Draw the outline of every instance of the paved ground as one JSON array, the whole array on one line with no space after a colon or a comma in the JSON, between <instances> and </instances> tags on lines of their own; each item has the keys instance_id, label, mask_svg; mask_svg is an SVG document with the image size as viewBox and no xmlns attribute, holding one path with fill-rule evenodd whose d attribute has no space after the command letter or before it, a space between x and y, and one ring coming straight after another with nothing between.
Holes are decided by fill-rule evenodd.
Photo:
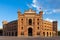
<instances>
[{"instance_id":1,"label":"paved ground","mask_svg":"<svg viewBox=\"0 0 60 40\"><path fill-rule=\"evenodd\" d=\"M11 37L7 36L0 36L0 40L60 40L60 37L49 37L51 38L47 37L48 38L44 37L46 38L36 37L13 37L9 36Z\"/></svg>"}]
</instances>

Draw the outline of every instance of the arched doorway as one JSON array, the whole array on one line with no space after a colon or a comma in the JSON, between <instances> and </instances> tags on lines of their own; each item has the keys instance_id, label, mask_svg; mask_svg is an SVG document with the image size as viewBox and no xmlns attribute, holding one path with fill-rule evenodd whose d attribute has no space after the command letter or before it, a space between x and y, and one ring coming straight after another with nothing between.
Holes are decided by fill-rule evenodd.
<instances>
[{"instance_id":1,"label":"arched doorway","mask_svg":"<svg viewBox=\"0 0 60 40\"><path fill-rule=\"evenodd\" d=\"M28 36L32 36L32 28L28 28Z\"/></svg>"}]
</instances>

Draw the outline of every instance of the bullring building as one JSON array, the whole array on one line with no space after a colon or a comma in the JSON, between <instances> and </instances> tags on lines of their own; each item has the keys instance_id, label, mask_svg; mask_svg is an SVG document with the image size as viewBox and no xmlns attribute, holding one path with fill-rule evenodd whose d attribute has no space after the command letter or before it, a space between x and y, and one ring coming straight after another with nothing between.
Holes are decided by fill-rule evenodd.
<instances>
[{"instance_id":1,"label":"bullring building","mask_svg":"<svg viewBox=\"0 0 60 40\"><path fill-rule=\"evenodd\" d=\"M22 37L23 36L28 37L29 36L38 37L36 36L45 37L50 37L57 36L58 35L57 28L57 21L50 22L50 21L43 20L43 11L40 11L39 14L35 13L37 12L31 9L28 10L23 13L25 14L20 14L22 13L18 10L17 14L18 12L18 19L16 20L10 21L12 22L3 21L3 35L6 36L17 36Z\"/></svg>"}]
</instances>

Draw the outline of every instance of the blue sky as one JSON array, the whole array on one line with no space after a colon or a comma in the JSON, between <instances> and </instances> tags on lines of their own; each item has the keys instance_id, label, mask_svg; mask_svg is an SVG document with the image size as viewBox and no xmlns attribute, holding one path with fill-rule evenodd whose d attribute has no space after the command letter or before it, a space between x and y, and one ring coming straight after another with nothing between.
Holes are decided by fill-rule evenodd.
<instances>
[{"instance_id":1,"label":"blue sky","mask_svg":"<svg viewBox=\"0 0 60 40\"><path fill-rule=\"evenodd\" d=\"M60 30L60 24L59 26L60 22L60 7L59 3L60 5L60 0L0 0L0 26L2 29L2 22L3 20L7 20L8 22L11 21L16 20L18 16L17 13L17 12L19 8L22 14L23 14L25 10L29 10L27 9L32 8L34 10L36 10L36 13L39 13L39 11L43 10L44 13L43 16L44 19L50 21L57 20L58 22L58 30ZM40 8L41 8L41 9L40 10Z\"/></svg>"}]
</instances>

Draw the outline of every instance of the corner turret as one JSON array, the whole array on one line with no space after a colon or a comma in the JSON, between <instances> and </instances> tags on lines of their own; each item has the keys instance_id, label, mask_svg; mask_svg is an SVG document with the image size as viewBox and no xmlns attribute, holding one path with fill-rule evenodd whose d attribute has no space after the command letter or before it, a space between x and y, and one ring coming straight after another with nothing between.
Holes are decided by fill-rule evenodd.
<instances>
[{"instance_id":1,"label":"corner turret","mask_svg":"<svg viewBox=\"0 0 60 40\"><path fill-rule=\"evenodd\" d=\"M1 23L5 24L9 23L5 20Z\"/></svg>"}]
</instances>

